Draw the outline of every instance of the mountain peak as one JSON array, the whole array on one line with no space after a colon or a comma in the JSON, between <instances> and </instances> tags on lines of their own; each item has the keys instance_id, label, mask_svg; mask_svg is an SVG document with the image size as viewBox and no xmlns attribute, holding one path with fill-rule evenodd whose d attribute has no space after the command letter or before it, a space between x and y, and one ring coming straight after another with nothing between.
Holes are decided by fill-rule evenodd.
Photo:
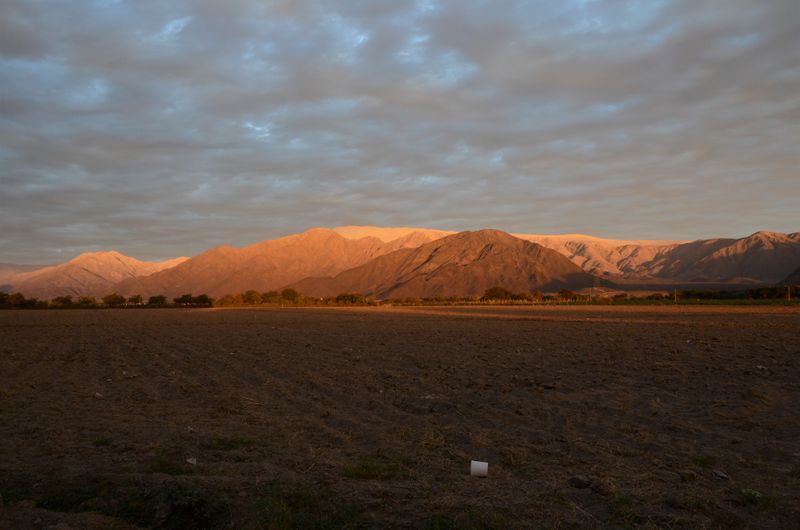
<instances>
[{"instance_id":1,"label":"mountain peak","mask_svg":"<svg viewBox=\"0 0 800 530\"><path fill-rule=\"evenodd\" d=\"M775 241L781 241L786 240L789 238L787 234L771 231L758 231L743 239L748 240L753 239Z\"/></svg>"},{"instance_id":2,"label":"mountain peak","mask_svg":"<svg viewBox=\"0 0 800 530\"><path fill-rule=\"evenodd\" d=\"M508 233L497 229L480 229L482 230L468 231L461 232L455 235L463 239L475 239L488 240L492 239L511 240L517 240L519 239Z\"/></svg>"},{"instance_id":3,"label":"mountain peak","mask_svg":"<svg viewBox=\"0 0 800 530\"><path fill-rule=\"evenodd\" d=\"M49 297L66 294L77 295L103 295L113 291L116 283L127 279L148 275L177 265L188 258L175 258L159 262L142 261L114 250L83 253L64 263L18 274L9 280L14 289L28 296Z\"/></svg>"}]
</instances>

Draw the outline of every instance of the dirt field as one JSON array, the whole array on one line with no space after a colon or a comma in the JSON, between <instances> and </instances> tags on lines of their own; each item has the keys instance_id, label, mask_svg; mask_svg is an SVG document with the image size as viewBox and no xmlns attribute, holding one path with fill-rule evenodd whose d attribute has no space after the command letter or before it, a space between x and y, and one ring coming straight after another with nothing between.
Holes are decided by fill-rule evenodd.
<instances>
[{"instance_id":1,"label":"dirt field","mask_svg":"<svg viewBox=\"0 0 800 530\"><path fill-rule=\"evenodd\" d=\"M344 309L1 311L0 325L0 527L116 528L143 527L190 528L256 528L685 527L792 528L800 519L800 314L796 309L700 307L478 308L372 308ZM469 477L470 459L489 461L489 478Z\"/></svg>"}]
</instances>

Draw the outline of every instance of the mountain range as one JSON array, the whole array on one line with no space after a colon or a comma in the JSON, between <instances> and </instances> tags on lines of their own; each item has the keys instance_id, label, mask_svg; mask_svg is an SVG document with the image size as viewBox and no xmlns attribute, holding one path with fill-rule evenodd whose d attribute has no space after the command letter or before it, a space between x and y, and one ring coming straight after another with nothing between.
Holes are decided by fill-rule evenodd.
<instances>
[{"instance_id":1,"label":"mountain range","mask_svg":"<svg viewBox=\"0 0 800 530\"><path fill-rule=\"evenodd\" d=\"M502 286L513 291L577 289L593 286L672 285L680 287L705 284L760 285L792 281L800 272L800 233L758 232L743 238L720 238L694 241L672 240L613 240L577 234L559 235L510 234L493 229L457 233L434 229L347 226L330 229L319 228L242 247L218 246L191 258L181 257L159 262L140 261L115 251L84 253L65 263L38 268L22 265L0 264L0 289L45 299L64 294L101 296L109 293L174 296L189 293L217 296L253 289L262 292L290 286L309 296L327 296L349 291L380 297L461 296L478 295L491 286Z\"/></svg>"}]
</instances>

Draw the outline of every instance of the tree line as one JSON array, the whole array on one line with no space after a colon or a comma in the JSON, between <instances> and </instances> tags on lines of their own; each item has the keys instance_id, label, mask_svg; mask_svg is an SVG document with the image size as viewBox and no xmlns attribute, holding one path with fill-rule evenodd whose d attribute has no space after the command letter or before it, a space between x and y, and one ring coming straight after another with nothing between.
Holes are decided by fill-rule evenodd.
<instances>
[{"instance_id":1,"label":"tree line","mask_svg":"<svg viewBox=\"0 0 800 530\"><path fill-rule=\"evenodd\" d=\"M356 293L343 293L333 297L308 297L291 288L287 288L280 291L273 290L262 293L254 290L249 290L236 294L227 294L216 301L215 305L220 307L231 306L283 305L373 305L377 303L373 298Z\"/></svg>"},{"instance_id":2,"label":"tree line","mask_svg":"<svg viewBox=\"0 0 800 530\"><path fill-rule=\"evenodd\" d=\"M235 294L227 294L216 300L205 294L186 294L170 299L164 295L149 296L146 301L140 294L126 297L117 293L112 293L102 297L64 295L47 300L26 297L21 293L0 293L0 309L157 308L178 307L187 308L274 305L376 305L380 303L399 305L415 305L496 303L526 304L541 303L632 303L741 301L800 300L800 286L780 286L751 288L744 290L675 290L671 293L658 292L638 297L626 293L606 294L601 292L595 295L579 294L564 288L555 294L544 294L537 290L515 293L501 286L495 286L485 290L484 295L467 297L453 296L415 297L395 298L378 301L371 297L356 293L344 293L330 297L306 297L291 287L279 291L273 290L261 293L253 289Z\"/></svg>"},{"instance_id":3,"label":"tree line","mask_svg":"<svg viewBox=\"0 0 800 530\"><path fill-rule=\"evenodd\" d=\"M185 294L170 300L165 295L157 295L151 296L145 301L141 295L126 297L116 293L109 294L98 299L92 296L81 296L77 297L70 295L58 296L48 300L42 300L35 298L27 298L21 293L6 293L0 292L0 308L7 309L46 309L50 308L63 309L97 308L106 307L114 308L131 307L147 307L152 308L175 307L211 307L215 301L206 294L194 296L190 294Z\"/></svg>"}]
</instances>

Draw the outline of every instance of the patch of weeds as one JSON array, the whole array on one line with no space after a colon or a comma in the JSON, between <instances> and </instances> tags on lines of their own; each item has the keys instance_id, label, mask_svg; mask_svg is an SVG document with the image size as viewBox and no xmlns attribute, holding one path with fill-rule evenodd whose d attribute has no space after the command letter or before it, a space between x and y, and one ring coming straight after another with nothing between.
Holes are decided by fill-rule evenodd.
<instances>
[{"instance_id":1,"label":"patch of weeds","mask_svg":"<svg viewBox=\"0 0 800 530\"><path fill-rule=\"evenodd\" d=\"M104 436L100 436L102 437L98 437L93 441L93 445L97 447L103 447L111 445L112 441L112 439L108 437Z\"/></svg>"},{"instance_id":2,"label":"patch of weeds","mask_svg":"<svg viewBox=\"0 0 800 530\"><path fill-rule=\"evenodd\" d=\"M409 472L401 463L378 457L368 457L357 462L346 466L343 471L344 476L348 478L372 480L393 480L405 478L409 477Z\"/></svg>"},{"instance_id":3,"label":"patch of weeds","mask_svg":"<svg viewBox=\"0 0 800 530\"><path fill-rule=\"evenodd\" d=\"M235 437L233 438L213 438L201 441L200 443L200 447L205 450L229 451L252 446L257 444L256 440L242 437Z\"/></svg>"},{"instance_id":4,"label":"patch of weeds","mask_svg":"<svg viewBox=\"0 0 800 530\"><path fill-rule=\"evenodd\" d=\"M161 473L171 475L180 475L192 473L192 468L187 465L183 452L180 448L171 447L159 447L149 462L147 468L150 473Z\"/></svg>"},{"instance_id":5,"label":"patch of weeds","mask_svg":"<svg viewBox=\"0 0 800 530\"><path fill-rule=\"evenodd\" d=\"M746 488L741 488L739 492L741 500L746 504L754 505L763 502L764 498L764 494L757 490Z\"/></svg>"},{"instance_id":6,"label":"patch of weeds","mask_svg":"<svg viewBox=\"0 0 800 530\"><path fill-rule=\"evenodd\" d=\"M710 468L717 463L717 458L711 455L697 455L692 458L692 462L697 466L703 468Z\"/></svg>"},{"instance_id":7,"label":"patch of weeds","mask_svg":"<svg viewBox=\"0 0 800 530\"><path fill-rule=\"evenodd\" d=\"M749 488L742 488L738 490L737 502L742 505L761 508L766 508L775 505L775 498L765 492Z\"/></svg>"},{"instance_id":8,"label":"patch of weeds","mask_svg":"<svg viewBox=\"0 0 800 530\"><path fill-rule=\"evenodd\" d=\"M314 529L318 530L360 528L359 519L360 515L358 510L354 507L337 502L329 496L316 490L297 484L272 483L260 492L260 497L256 504L258 511L258 526L272 530L295 529Z\"/></svg>"}]
</instances>

